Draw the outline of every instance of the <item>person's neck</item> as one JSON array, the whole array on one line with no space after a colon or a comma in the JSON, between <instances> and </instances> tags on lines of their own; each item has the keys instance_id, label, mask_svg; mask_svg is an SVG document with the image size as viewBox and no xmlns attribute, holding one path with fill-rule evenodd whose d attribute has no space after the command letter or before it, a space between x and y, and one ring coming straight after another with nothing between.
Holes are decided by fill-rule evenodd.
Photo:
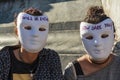
<instances>
[{"instance_id":1,"label":"person's neck","mask_svg":"<svg viewBox=\"0 0 120 80\"><path fill-rule=\"evenodd\" d=\"M30 64L34 62L37 58L39 53L30 53L23 49L19 48L17 51L19 60L25 63L29 63Z\"/></svg>"},{"instance_id":2,"label":"person's neck","mask_svg":"<svg viewBox=\"0 0 120 80\"><path fill-rule=\"evenodd\" d=\"M90 58L90 56L87 57L89 58L87 58L89 63L97 65L103 65L109 62L111 58L111 54L110 56L107 56L109 57L103 60L95 60Z\"/></svg>"}]
</instances>

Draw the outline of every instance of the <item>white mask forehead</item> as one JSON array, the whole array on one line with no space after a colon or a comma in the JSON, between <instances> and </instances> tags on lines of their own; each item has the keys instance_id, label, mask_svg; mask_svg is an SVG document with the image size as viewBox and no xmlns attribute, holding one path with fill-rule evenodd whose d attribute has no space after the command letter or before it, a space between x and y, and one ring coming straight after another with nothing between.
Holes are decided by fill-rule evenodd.
<instances>
[{"instance_id":1,"label":"white mask forehead","mask_svg":"<svg viewBox=\"0 0 120 80\"><path fill-rule=\"evenodd\" d=\"M109 31L113 32L114 31L113 24L112 20L108 18L108 19L105 20L97 24L93 24L85 22L81 22L80 27L80 33L83 34L87 32L96 32L96 34L99 30L99 32L102 31Z\"/></svg>"},{"instance_id":2,"label":"white mask forehead","mask_svg":"<svg viewBox=\"0 0 120 80\"><path fill-rule=\"evenodd\" d=\"M17 21L17 25L23 24L27 24L32 25L30 24L39 25L44 25L47 29L49 26L48 17L45 15L39 16L35 16L28 14L24 12L22 12L18 14Z\"/></svg>"}]
</instances>

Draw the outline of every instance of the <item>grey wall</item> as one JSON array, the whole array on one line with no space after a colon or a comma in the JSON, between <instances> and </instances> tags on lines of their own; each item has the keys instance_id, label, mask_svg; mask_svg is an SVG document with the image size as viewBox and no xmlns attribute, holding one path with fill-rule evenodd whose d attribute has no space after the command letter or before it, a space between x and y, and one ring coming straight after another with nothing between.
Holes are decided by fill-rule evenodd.
<instances>
[{"instance_id":1,"label":"grey wall","mask_svg":"<svg viewBox=\"0 0 120 80\"><path fill-rule=\"evenodd\" d=\"M9 23L13 22L14 18L14 15L18 13L24 9L28 8L29 7L34 7L40 9L46 14L49 16L49 20L51 24L50 30L69 30L78 29L79 27L79 22L82 21L86 13L86 9L87 10L89 6L94 5L101 5L101 4L100 0L11 0L7 2L4 2L0 3L0 22L1 24L5 23Z\"/></svg>"}]
</instances>

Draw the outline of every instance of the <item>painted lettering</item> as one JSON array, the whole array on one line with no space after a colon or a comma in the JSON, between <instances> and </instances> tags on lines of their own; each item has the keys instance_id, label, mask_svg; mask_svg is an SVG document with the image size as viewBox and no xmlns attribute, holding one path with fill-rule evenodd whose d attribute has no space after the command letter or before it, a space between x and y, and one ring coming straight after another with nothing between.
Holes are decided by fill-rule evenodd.
<instances>
[{"instance_id":1,"label":"painted lettering","mask_svg":"<svg viewBox=\"0 0 120 80\"><path fill-rule=\"evenodd\" d=\"M104 23L105 27L111 27L113 25L109 23L105 23L105 25Z\"/></svg>"},{"instance_id":2,"label":"painted lettering","mask_svg":"<svg viewBox=\"0 0 120 80\"><path fill-rule=\"evenodd\" d=\"M40 21L48 21L48 18L46 17L34 17L28 16L24 16L21 18L25 20L29 20Z\"/></svg>"},{"instance_id":3,"label":"painted lettering","mask_svg":"<svg viewBox=\"0 0 120 80\"><path fill-rule=\"evenodd\" d=\"M97 26L93 26L92 25L91 30L98 30L102 29L101 25L95 25Z\"/></svg>"},{"instance_id":4,"label":"painted lettering","mask_svg":"<svg viewBox=\"0 0 120 80\"><path fill-rule=\"evenodd\" d=\"M82 28L82 30L86 30L90 28L90 26L85 26Z\"/></svg>"},{"instance_id":5,"label":"painted lettering","mask_svg":"<svg viewBox=\"0 0 120 80\"><path fill-rule=\"evenodd\" d=\"M34 17L35 22L37 19L38 21L38 17Z\"/></svg>"},{"instance_id":6,"label":"painted lettering","mask_svg":"<svg viewBox=\"0 0 120 80\"><path fill-rule=\"evenodd\" d=\"M48 18L44 17L40 17L40 21L48 21Z\"/></svg>"},{"instance_id":7,"label":"painted lettering","mask_svg":"<svg viewBox=\"0 0 120 80\"><path fill-rule=\"evenodd\" d=\"M22 19L31 20L32 20L32 17L27 16L23 16Z\"/></svg>"}]
</instances>

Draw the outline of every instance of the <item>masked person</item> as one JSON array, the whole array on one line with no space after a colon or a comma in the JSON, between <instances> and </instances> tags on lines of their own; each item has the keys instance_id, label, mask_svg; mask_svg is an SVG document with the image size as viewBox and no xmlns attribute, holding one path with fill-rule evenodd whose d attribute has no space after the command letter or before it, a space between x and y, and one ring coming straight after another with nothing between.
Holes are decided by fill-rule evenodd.
<instances>
[{"instance_id":1,"label":"masked person","mask_svg":"<svg viewBox=\"0 0 120 80\"><path fill-rule=\"evenodd\" d=\"M49 49L45 49L44 47L46 43L47 38L49 29L49 24L48 17L40 11L38 9L32 8L31 8L24 10L25 11L19 13L15 21L16 27L16 29L15 30L17 35L20 42L20 45L11 46L7 46L3 48L0 52L0 80L63 80L62 72L61 67L60 59L57 53L53 50Z\"/></svg>"},{"instance_id":2,"label":"masked person","mask_svg":"<svg viewBox=\"0 0 120 80\"><path fill-rule=\"evenodd\" d=\"M66 67L64 73L65 80L119 80L120 70L120 58L112 52L112 48L114 44L115 34L115 29L113 23L113 22L110 18L106 16L102 8L103 7L97 6L94 6L90 7L87 13L87 15L83 22L81 22L80 27L80 36L82 40L83 45L87 54L84 55L80 57L76 60L72 62L69 63Z\"/></svg>"}]
</instances>

